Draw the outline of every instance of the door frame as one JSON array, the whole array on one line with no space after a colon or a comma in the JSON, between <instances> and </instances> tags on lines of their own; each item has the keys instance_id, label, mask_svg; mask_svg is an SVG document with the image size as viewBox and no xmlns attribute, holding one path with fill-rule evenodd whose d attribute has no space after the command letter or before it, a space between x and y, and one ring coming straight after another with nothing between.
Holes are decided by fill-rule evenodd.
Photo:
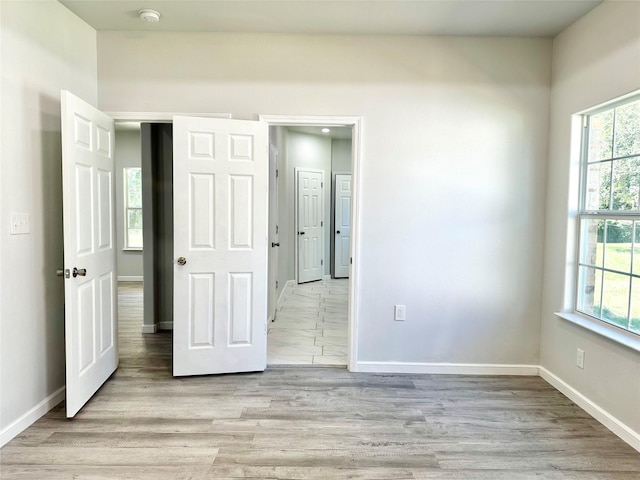
<instances>
[{"instance_id":1,"label":"door frame","mask_svg":"<svg viewBox=\"0 0 640 480\"><path fill-rule=\"evenodd\" d=\"M359 280L359 259L358 254L360 242L360 177L362 158L363 116L286 115L260 114L258 120L266 122L269 127L274 126L352 126L352 166L351 170L352 180L351 236L350 251L352 264L349 280L348 307L348 369L353 372L358 370L357 360L358 344ZM173 115L200 116L231 119L232 115L228 113L153 112L126 111L104 111L108 115L116 121L172 122Z\"/></svg>"},{"instance_id":2,"label":"door frame","mask_svg":"<svg viewBox=\"0 0 640 480\"><path fill-rule=\"evenodd\" d=\"M321 169L308 168L304 167L294 167L294 230L296 234L294 245L294 280L299 284L299 256L300 252L299 243L299 237L297 233L299 230L299 203L298 199L299 189L299 181L298 176L299 172L305 172L318 173L322 175L321 185L321 200L320 205L321 213L322 231L320 241L320 248L322 264L320 281L325 278L324 270L325 228L324 221L325 223L325 192L324 188L325 176L325 171Z\"/></svg>"},{"instance_id":3,"label":"door frame","mask_svg":"<svg viewBox=\"0 0 640 480\"><path fill-rule=\"evenodd\" d=\"M358 330L359 290L359 269L358 254L360 242L360 190L359 186L362 157L363 116L329 116L289 115L264 115L260 114L258 119L265 122L270 126L352 126L352 165L351 169L352 185L351 232L350 253L352 265L349 280L348 305L348 370L357 372Z\"/></svg>"}]
</instances>

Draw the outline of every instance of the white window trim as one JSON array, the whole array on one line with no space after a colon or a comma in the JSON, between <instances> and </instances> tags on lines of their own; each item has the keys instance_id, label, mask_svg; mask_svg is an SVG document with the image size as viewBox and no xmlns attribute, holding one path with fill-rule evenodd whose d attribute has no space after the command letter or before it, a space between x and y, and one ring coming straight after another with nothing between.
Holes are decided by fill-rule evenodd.
<instances>
[{"instance_id":1,"label":"white window trim","mask_svg":"<svg viewBox=\"0 0 640 480\"><path fill-rule=\"evenodd\" d=\"M588 109L573 115L571 125L569 184L569 212L567 234L567 245L564 305L563 311L553 313L558 317L635 351L640 352L640 335L611 323L583 313L576 310L578 301L578 283L579 279L578 270L580 251L580 224L583 165L583 129L585 115L592 115L625 103L634 97L640 96L640 89L613 100Z\"/></svg>"},{"instance_id":2,"label":"white window trim","mask_svg":"<svg viewBox=\"0 0 640 480\"><path fill-rule=\"evenodd\" d=\"M573 312L555 312L556 316L583 328L631 349L640 353L640 337L636 334L630 332L622 328L590 316L575 311Z\"/></svg>"},{"instance_id":3,"label":"white window trim","mask_svg":"<svg viewBox=\"0 0 640 480\"><path fill-rule=\"evenodd\" d=\"M129 197L128 170L133 169L139 169L141 172L141 167L137 166L123 166L124 208L124 246L121 251L136 251L138 252L143 251L144 243L143 239L143 247L135 247L129 246L128 241L129 236L128 213L130 209L134 209L142 211L142 207L129 207L128 201Z\"/></svg>"}]
</instances>

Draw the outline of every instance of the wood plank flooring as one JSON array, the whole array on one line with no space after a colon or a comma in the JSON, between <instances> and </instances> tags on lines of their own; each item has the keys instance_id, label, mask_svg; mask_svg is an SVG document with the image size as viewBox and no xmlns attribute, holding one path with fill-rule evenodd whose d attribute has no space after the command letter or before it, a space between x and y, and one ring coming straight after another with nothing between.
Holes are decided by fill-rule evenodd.
<instances>
[{"instance_id":1,"label":"wood plank flooring","mask_svg":"<svg viewBox=\"0 0 640 480\"><path fill-rule=\"evenodd\" d=\"M495 377L369 374L350 373L343 368L309 367L269 368L265 373L177 378L171 378L171 334L141 335L141 310L129 285L122 285L120 299L120 368L73 420L67 420L61 404L0 450L0 478L5 479L229 479L241 478L329 480L334 479L434 479L497 480L559 479L640 480L640 455L539 377Z\"/></svg>"}]
</instances>

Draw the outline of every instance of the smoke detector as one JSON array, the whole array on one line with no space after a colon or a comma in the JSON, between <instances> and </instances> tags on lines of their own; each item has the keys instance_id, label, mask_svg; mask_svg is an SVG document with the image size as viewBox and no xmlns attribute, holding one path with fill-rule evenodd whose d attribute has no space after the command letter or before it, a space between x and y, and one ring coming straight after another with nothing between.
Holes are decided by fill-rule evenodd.
<instances>
[{"instance_id":1,"label":"smoke detector","mask_svg":"<svg viewBox=\"0 0 640 480\"><path fill-rule=\"evenodd\" d=\"M160 13L157 11L149 9L143 9L138 12L139 13L139 17L141 21L149 23L155 23L159 22L160 18Z\"/></svg>"}]
</instances>

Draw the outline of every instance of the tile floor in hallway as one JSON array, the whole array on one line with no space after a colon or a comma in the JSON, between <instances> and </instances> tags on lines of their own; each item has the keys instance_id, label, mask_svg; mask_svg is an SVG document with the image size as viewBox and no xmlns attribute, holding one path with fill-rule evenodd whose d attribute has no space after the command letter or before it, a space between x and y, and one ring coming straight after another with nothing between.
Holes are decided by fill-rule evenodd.
<instances>
[{"instance_id":1,"label":"tile floor in hallway","mask_svg":"<svg viewBox=\"0 0 640 480\"><path fill-rule=\"evenodd\" d=\"M347 321L348 299L348 279L330 279L304 284L288 284L276 309L276 320L268 325L268 365L314 364L347 366Z\"/></svg>"}]
</instances>

